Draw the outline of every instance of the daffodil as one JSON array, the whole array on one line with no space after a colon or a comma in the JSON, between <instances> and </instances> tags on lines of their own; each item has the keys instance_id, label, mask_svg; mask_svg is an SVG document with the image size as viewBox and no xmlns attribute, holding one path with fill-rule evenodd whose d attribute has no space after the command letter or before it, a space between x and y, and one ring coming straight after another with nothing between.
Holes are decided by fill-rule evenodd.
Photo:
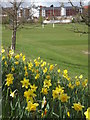
<instances>
[{"instance_id":1,"label":"daffodil","mask_svg":"<svg viewBox=\"0 0 90 120\"><path fill-rule=\"evenodd\" d=\"M55 90L52 90L52 93L53 99L57 99L56 98L60 100L60 95L64 92L63 87L62 88L59 84L58 88L57 86Z\"/></svg>"},{"instance_id":2,"label":"daffodil","mask_svg":"<svg viewBox=\"0 0 90 120\"><path fill-rule=\"evenodd\" d=\"M58 91L56 90L52 90L52 94L53 98L54 99L58 98Z\"/></svg>"},{"instance_id":3,"label":"daffodil","mask_svg":"<svg viewBox=\"0 0 90 120\"><path fill-rule=\"evenodd\" d=\"M39 62L37 60L35 63L36 68L37 67L39 66Z\"/></svg>"},{"instance_id":4,"label":"daffodil","mask_svg":"<svg viewBox=\"0 0 90 120\"><path fill-rule=\"evenodd\" d=\"M31 70L33 66L32 62L29 62L28 65L29 70Z\"/></svg>"},{"instance_id":5,"label":"daffodil","mask_svg":"<svg viewBox=\"0 0 90 120\"><path fill-rule=\"evenodd\" d=\"M81 75L80 74L79 79L82 79L83 77L83 75Z\"/></svg>"},{"instance_id":6,"label":"daffodil","mask_svg":"<svg viewBox=\"0 0 90 120\"><path fill-rule=\"evenodd\" d=\"M24 62L26 58L25 59L25 54L22 58L23 62Z\"/></svg>"},{"instance_id":7,"label":"daffodil","mask_svg":"<svg viewBox=\"0 0 90 120\"><path fill-rule=\"evenodd\" d=\"M50 88L48 87L52 86L51 81L52 80L46 80L45 78L44 83L44 87Z\"/></svg>"},{"instance_id":8,"label":"daffodil","mask_svg":"<svg viewBox=\"0 0 90 120\"><path fill-rule=\"evenodd\" d=\"M49 70L52 71L54 67L55 66L51 65L50 66Z\"/></svg>"},{"instance_id":9,"label":"daffodil","mask_svg":"<svg viewBox=\"0 0 90 120\"><path fill-rule=\"evenodd\" d=\"M21 52L20 54L21 58L23 54Z\"/></svg>"},{"instance_id":10,"label":"daffodil","mask_svg":"<svg viewBox=\"0 0 90 120\"><path fill-rule=\"evenodd\" d=\"M45 67L44 71L43 69L44 75L47 71L47 68Z\"/></svg>"},{"instance_id":11,"label":"daffodil","mask_svg":"<svg viewBox=\"0 0 90 120\"><path fill-rule=\"evenodd\" d=\"M57 72L60 73L60 69L58 69Z\"/></svg>"},{"instance_id":12,"label":"daffodil","mask_svg":"<svg viewBox=\"0 0 90 120\"><path fill-rule=\"evenodd\" d=\"M17 61L13 63L17 64L15 65L18 65L20 63Z\"/></svg>"},{"instance_id":13,"label":"daffodil","mask_svg":"<svg viewBox=\"0 0 90 120\"><path fill-rule=\"evenodd\" d=\"M25 87L27 89L30 84L29 81L29 79L24 78L22 82L21 80L22 86L23 87Z\"/></svg>"},{"instance_id":14,"label":"daffodil","mask_svg":"<svg viewBox=\"0 0 90 120\"><path fill-rule=\"evenodd\" d=\"M48 79L51 79L50 75L48 75L47 74L46 79L50 80Z\"/></svg>"},{"instance_id":15,"label":"daffodil","mask_svg":"<svg viewBox=\"0 0 90 120\"><path fill-rule=\"evenodd\" d=\"M60 95L60 98L61 102L67 102L70 97L68 96L66 95L68 94L64 94L64 93Z\"/></svg>"},{"instance_id":16,"label":"daffodil","mask_svg":"<svg viewBox=\"0 0 90 120\"><path fill-rule=\"evenodd\" d=\"M90 120L90 106L85 113L84 111L84 115L85 114L87 120Z\"/></svg>"},{"instance_id":17,"label":"daffodil","mask_svg":"<svg viewBox=\"0 0 90 120\"><path fill-rule=\"evenodd\" d=\"M69 118L70 116L70 112L68 110L67 115Z\"/></svg>"},{"instance_id":18,"label":"daffodil","mask_svg":"<svg viewBox=\"0 0 90 120\"><path fill-rule=\"evenodd\" d=\"M38 60L40 60L40 57L38 57Z\"/></svg>"},{"instance_id":19,"label":"daffodil","mask_svg":"<svg viewBox=\"0 0 90 120\"><path fill-rule=\"evenodd\" d=\"M25 76L28 76L28 73L26 69L25 74Z\"/></svg>"},{"instance_id":20,"label":"daffodil","mask_svg":"<svg viewBox=\"0 0 90 120\"><path fill-rule=\"evenodd\" d=\"M33 92L36 92L37 86L34 85L36 84L31 85L30 83L30 87Z\"/></svg>"},{"instance_id":21,"label":"daffodil","mask_svg":"<svg viewBox=\"0 0 90 120\"><path fill-rule=\"evenodd\" d=\"M57 88L56 86L56 92L57 90L59 95L65 92L64 91L63 89L65 88L60 86L60 84Z\"/></svg>"},{"instance_id":22,"label":"daffodil","mask_svg":"<svg viewBox=\"0 0 90 120\"><path fill-rule=\"evenodd\" d=\"M40 76L40 74L36 74L35 79L37 80Z\"/></svg>"},{"instance_id":23,"label":"daffodil","mask_svg":"<svg viewBox=\"0 0 90 120\"><path fill-rule=\"evenodd\" d=\"M1 51L1 53L4 53L5 51L6 50L2 48Z\"/></svg>"},{"instance_id":24,"label":"daffodil","mask_svg":"<svg viewBox=\"0 0 90 120\"><path fill-rule=\"evenodd\" d=\"M68 71L66 69L63 71L65 75L66 73L67 75Z\"/></svg>"},{"instance_id":25,"label":"daffodil","mask_svg":"<svg viewBox=\"0 0 90 120\"><path fill-rule=\"evenodd\" d=\"M73 103L72 109L73 107L76 111L80 112L78 111L82 111L82 108L84 108L84 105L83 107L79 102L77 103Z\"/></svg>"},{"instance_id":26,"label":"daffodil","mask_svg":"<svg viewBox=\"0 0 90 120\"><path fill-rule=\"evenodd\" d=\"M47 102L45 96L44 96L42 101L42 105L41 108L45 108L43 107L45 106Z\"/></svg>"},{"instance_id":27,"label":"daffodil","mask_svg":"<svg viewBox=\"0 0 90 120\"><path fill-rule=\"evenodd\" d=\"M28 102L29 100L32 101L34 100L32 99L36 97L36 94L32 91L34 90L29 89L28 90L24 92L24 96Z\"/></svg>"},{"instance_id":28,"label":"daffodil","mask_svg":"<svg viewBox=\"0 0 90 120\"><path fill-rule=\"evenodd\" d=\"M12 72L16 70L15 69L13 66L11 69Z\"/></svg>"},{"instance_id":29,"label":"daffodil","mask_svg":"<svg viewBox=\"0 0 90 120\"><path fill-rule=\"evenodd\" d=\"M82 82L82 86L85 87L87 86L88 80L86 79Z\"/></svg>"},{"instance_id":30,"label":"daffodil","mask_svg":"<svg viewBox=\"0 0 90 120\"><path fill-rule=\"evenodd\" d=\"M25 66L24 68L25 72L27 70L27 66Z\"/></svg>"},{"instance_id":31,"label":"daffodil","mask_svg":"<svg viewBox=\"0 0 90 120\"><path fill-rule=\"evenodd\" d=\"M39 106L39 104L37 103L33 103L30 101L28 101L26 109L27 110L30 112L31 111L36 111L37 106Z\"/></svg>"},{"instance_id":32,"label":"daffodil","mask_svg":"<svg viewBox=\"0 0 90 120\"><path fill-rule=\"evenodd\" d=\"M45 95L49 94L48 93L48 89L46 88L42 88L41 94L42 93Z\"/></svg>"},{"instance_id":33,"label":"daffodil","mask_svg":"<svg viewBox=\"0 0 90 120\"><path fill-rule=\"evenodd\" d=\"M7 67L7 61L6 61L4 63Z\"/></svg>"},{"instance_id":34,"label":"daffodil","mask_svg":"<svg viewBox=\"0 0 90 120\"><path fill-rule=\"evenodd\" d=\"M20 57L20 55L18 53L15 57L16 60L17 58L17 61Z\"/></svg>"},{"instance_id":35,"label":"daffodil","mask_svg":"<svg viewBox=\"0 0 90 120\"><path fill-rule=\"evenodd\" d=\"M10 57L11 56L14 54L14 50L10 50L9 53Z\"/></svg>"},{"instance_id":36,"label":"daffodil","mask_svg":"<svg viewBox=\"0 0 90 120\"><path fill-rule=\"evenodd\" d=\"M79 86L80 85L80 81L79 80L75 82L76 86Z\"/></svg>"},{"instance_id":37,"label":"daffodil","mask_svg":"<svg viewBox=\"0 0 90 120\"><path fill-rule=\"evenodd\" d=\"M2 60L6 59L5 58L5 56L2 56Z\"/></svg>"},{"instance_id":38,"label":"daffodil","mask_svg":"<svg viewBox=\"0 0 90 120\"><path fill-rule=\"evenodd\" d=\"M5 75L7 76L6 83L5 85L9 86L14 83L13 82L14 79L13 74L7 74L9 75Z\"/></svg>"},{"instance_id":39,"label":"daffodil","mask_svg":"<svg viewBox=\"0 0 90 120\"><path fill-rule=\"evenodd\" d=\"M15 97L15 93L17 90L13 91L14 92L10 91L10 95L13 99Z\"/></svg>"}]
</instances>

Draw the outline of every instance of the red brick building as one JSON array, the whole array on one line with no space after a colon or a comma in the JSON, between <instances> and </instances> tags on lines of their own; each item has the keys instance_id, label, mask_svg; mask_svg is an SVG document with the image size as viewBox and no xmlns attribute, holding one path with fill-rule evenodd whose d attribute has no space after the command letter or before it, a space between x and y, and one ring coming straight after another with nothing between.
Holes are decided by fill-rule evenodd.
<instances>
[{"instance_id":1,"label":"red brick building","mask_svg":"<svg viewBox=\"0 0 90 120\"><path fill-rule=\"evenodd\" d=\"M54 16L54 17L65 16L75 16L79 11L79 7L76 7L76 11L75 8L74 10L72 6L68 7L46 7L40 6L40 16L45 17L46 17L50 18Z\"/></svg>"}]
</instances>

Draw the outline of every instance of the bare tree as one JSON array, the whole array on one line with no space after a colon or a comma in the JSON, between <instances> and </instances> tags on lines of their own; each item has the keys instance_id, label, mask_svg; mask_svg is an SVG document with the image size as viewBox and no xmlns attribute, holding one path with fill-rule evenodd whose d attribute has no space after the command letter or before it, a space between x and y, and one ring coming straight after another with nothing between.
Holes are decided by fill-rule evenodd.
<instances>
[{"instance_id":1,"label":"bare tree","mask_svg":"<svg viewBox=\"0 0 90 120\"><path fill-rule=\"evenodd\" d=\"M82 20L83 21L84 21L86 25L90 26L90 18L89 7L88 10L85 10L83 4L81 0L80 1L79 3L80 5L79 15ZM69 1L69 3L72 5L73 9L77 10L72 1L70 0Z\"/></svg>"},{"instance_id":2,"label":"bare tree","mask_svg":"<svg viewBox=\"0 0 90 120\"><path fill-rule=\"evenodd\" d=\"M10 10L9 8L9 10L4 8L5 7L2 7L2 11L6 12L7 14L10 18L11 23L10 24L8 27L12 30L12 43L11 47L14 51L16 47L16 36L17 30L19 27L21 23L20 19L19 21L18 18L18 12L20 8L20 7L23 2L22 0L19 2L16 1L18 0L14 0L11 2L9 2L11 5L12 6Z\"/></svg>"}]
</instances>

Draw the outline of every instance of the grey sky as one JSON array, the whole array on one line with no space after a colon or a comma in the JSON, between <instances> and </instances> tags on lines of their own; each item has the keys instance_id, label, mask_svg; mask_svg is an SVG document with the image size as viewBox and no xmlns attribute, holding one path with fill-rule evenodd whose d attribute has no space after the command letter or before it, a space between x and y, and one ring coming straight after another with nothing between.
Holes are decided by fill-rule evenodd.
<instances>
[{"instance_id":1,"label":"grey sky","mask_svg":"<svg viewBox=\"0 0 90 120\"><path fill-rule=\"evenodd\" d=\"M45 6L49 6L53 4L55 6L60 6L60 2L64 2L65 6L70 6L70 3L69 5L68 0L23 0L25 2L23 6L25 7L30 6L31 3L34 3L36 6L41 5ZM0 0L1 3L2 1L2 4L4 7L7 6L9 1L14 1L12 0ZM72 3L73 1L76 6L80 4L77 2L79 2L81 1L79 0L72 0ZM82 1L83 1L84 5L88 5L88 2L90 2L90 0L80 0ZM22 0L17 0L17 1L21 1Z\"/></svg>"}]
</instances>

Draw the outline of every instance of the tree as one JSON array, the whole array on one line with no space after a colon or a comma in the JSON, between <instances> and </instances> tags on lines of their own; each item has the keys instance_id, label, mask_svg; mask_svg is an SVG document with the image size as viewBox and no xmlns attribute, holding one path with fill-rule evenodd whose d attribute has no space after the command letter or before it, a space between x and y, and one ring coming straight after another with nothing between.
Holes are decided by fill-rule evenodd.
<instances>
[{"instance_id":1,"label":"tree","mask_svg":"<svg viewBox=\"0 0 90 120\"><path fill-rule=\"evenodd\" d=\"M19 27L21 23L20 19L19 21L18 18L18 12L20 8L20 7L23 2L22 0L19 2L16 1L18 0L13 0L13 2L9 2L11 5L12 6L11 9L6 9L3 7L2 6L2 11L5 11L9 17L10 21L10 23L8 27L12 30L12 40L11 49L15 50L16 46L16 36L17 30Z\"/></svg>"},{"instance_id":2,"label":"tree","mask_svg":"<svg viewBox=\"0 0 90 120\"><path fill-rule=\"evenodd\" d=\"M90 9L89 7L86 11L84 8L82 1L80 0L79 5L80 3L80 8L79 15L83 22L85 22L86 25L90 26L90 14L89 9ZM69 3L72 5L73 9L77 10L75 6L74 5L71 0L69 0Z\"/></svg>"}]
</instances>

